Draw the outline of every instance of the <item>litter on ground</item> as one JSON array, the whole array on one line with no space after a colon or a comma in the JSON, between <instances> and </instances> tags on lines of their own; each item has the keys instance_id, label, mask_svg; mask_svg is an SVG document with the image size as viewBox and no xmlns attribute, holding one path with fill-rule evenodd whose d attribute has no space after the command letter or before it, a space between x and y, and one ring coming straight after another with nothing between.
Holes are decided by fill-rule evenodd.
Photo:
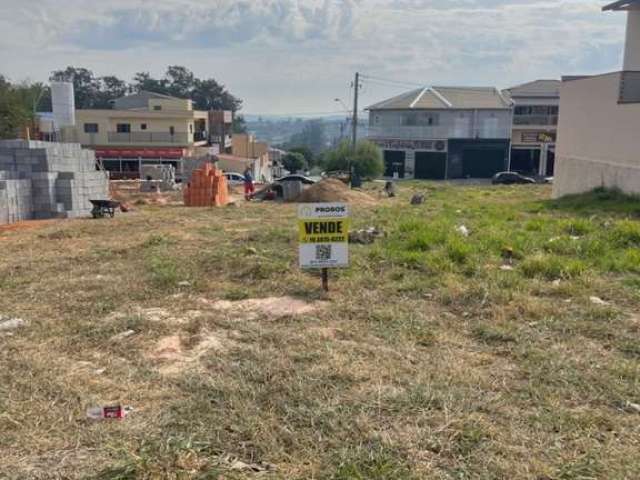
<instances>
[{"instance_id":1,"label":"litter on ground","mask_svg":"<svg viewBox=\"0 0 640 480\"><path fill-rule=\"evenodd\" d=\"M458 227L457 227L456 231L464 237L468 237L470 235L470 231L469 230L466 226L462 225Z\"/></svg>"},{"instance_id":2,"label":"litter on ground","mask_svg":"<svg viewBox=\"0 0 640 480\"><path fill-rule=\"evenodd\" d=\"M591 296L590 298L590 302L595 305L605 306L609 305L609 303L600 298L595 296Z\"/></svg>"},{"instance_id":3,"label":"litter on ground","mask_svg":"<svg viewBox=\"0 0 640 480\"><path fill-rule=\"evenodd\" d=\"M15 330L19 328L23 327L27 325L26 321L20 318L9 318L0 316L0 331L6 331Z\"/></svg>"},{"instance_id":4,"label":"litter on ground","mask_svg":"<svg viewBox=\"0 0 640 480\"><path fill-rule=\"evenodd\" d=\"M370 228L357 230L349 233L349 243L356 244L361 244L366 245L374 243L378 238L384 237L384 231L380 230L375 227L368 227Z\"/></svg>"}]
</instances>

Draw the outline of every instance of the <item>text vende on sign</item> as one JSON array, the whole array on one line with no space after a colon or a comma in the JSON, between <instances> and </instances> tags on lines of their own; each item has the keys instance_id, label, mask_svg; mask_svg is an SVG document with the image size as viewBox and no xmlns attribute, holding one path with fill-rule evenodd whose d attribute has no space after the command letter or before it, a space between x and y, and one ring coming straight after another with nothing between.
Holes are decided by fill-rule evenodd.
<instances>
[{"instance_id":1,"label":"text vende on sign","mask_svg":"<svg viewBox=\"0 0 640 480\"><path fill-rule=\"evenodd\" d=\"M349 265L348 244L350 222L348 205L339 203L300 204L298 213L299 231L299 252L301 269L343 268Z\"/></svg>"}]
</instances>

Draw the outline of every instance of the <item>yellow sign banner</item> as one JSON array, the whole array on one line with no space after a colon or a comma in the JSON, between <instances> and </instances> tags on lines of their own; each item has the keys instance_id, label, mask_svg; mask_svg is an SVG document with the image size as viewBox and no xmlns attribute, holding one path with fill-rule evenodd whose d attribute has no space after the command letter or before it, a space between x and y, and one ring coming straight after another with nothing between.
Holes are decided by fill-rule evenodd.
<instances>
[{"instance_id":1,"label":"yellow sign banner","mask_svg":"<svg viewBox=\"0 0 640 480\"><path fill-rule=\"evenodd\" d=\"M299 242L304 244L325 243L344 243L348 242L350 222L350 218L309 218L309 219L299 219Z\"/></svg>"}]
</instances>

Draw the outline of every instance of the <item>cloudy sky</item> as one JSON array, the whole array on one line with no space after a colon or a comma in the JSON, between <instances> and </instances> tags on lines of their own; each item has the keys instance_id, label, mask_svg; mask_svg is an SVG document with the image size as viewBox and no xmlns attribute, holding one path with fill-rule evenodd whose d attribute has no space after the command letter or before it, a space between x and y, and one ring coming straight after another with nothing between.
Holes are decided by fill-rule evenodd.
<instances>
[{"instance_id":1,"label":"cloudy sky","mask_svg":"<svg viewBox=\"0 0 640 480\"><path fill-rule=\"evenodd\" d=\"M622 13L602 13L599 7L608 2L599 0L27 0L0 0L0 73L14 80L46 80L52 70L72 65L90 68L98 75L114 74L129 80L139 70L160 75L168 64L185 65L202 77L215 77L245 101L245 113L322 113L340 110L336 97L349 101L351 79L355 70L380 78L412 84L490 86L504 87L538 78L555 78L564 74L591 73L618 69L621 63L625 18ZM411 87L377 81L364 81L363 104L372 103Z\"/></svg>"}]
</instances>

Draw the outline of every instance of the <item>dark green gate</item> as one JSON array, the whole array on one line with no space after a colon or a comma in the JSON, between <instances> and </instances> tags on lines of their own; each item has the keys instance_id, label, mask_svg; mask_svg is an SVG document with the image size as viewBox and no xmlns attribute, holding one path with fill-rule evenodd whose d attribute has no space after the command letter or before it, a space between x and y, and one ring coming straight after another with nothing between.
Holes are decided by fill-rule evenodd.
<instances>
[{"instance_id":1,"label":"dark green gate","mask_svg":"<svg viewBox=\"0 0 640 480\"><path fill-rule=\"evenodd\" d=\"M418 179L443 180L446 176L446 170L447 154L438 152L415 152L415 178Z\"/></svg>"},{"instance_id":2,"label":"dark green gate","mask_svg":"<svg viewBox=\"0 0 640 480\"><path fill-rule=\"evenodd\" d=\"M490 148L481 148L465 148L463 152L463 177L476 178L490 178L498 172L506 170L505 159L505 153L504 149Z\"/></svg>"},{"instance_id":3,"label":"dark green gate","mask_svg":"<svg viewBox=\"0 0 640 480\"><path fill-rule=\"evenodd\" d=\"M406 155L405 151L399 151L385 150L384 152L385 174L384 172L385 177L394 177L394 173L398 173L398 178L405 178L405 165Z\"/></svg>"}]
</instances>

